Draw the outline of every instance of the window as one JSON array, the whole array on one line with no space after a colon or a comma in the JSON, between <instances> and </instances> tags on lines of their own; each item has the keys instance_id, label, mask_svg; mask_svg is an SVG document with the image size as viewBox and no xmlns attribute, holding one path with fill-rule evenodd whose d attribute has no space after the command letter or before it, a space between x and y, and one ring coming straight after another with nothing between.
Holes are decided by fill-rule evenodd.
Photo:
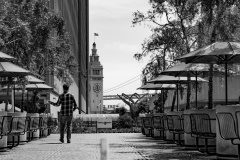
<instances>
[{"instance_id":1,"label":"window","mask_svg":"<svg viewBox=\"0 0 240 160\"><path fill-rule=\"evenodd\" d=\"M99 57L94 57L94 62L98 62L99 61Z\"/></svg>"},{"instance_id":2,"label":"window","mask_svg":"<svg viewBox=\"0 0 240 160\"><path fill-rule=\"evenodd\" d=\"M100 70L98 70L94 69L93 71L93 75L100 75Z\"/></svg>"}]
</instances>

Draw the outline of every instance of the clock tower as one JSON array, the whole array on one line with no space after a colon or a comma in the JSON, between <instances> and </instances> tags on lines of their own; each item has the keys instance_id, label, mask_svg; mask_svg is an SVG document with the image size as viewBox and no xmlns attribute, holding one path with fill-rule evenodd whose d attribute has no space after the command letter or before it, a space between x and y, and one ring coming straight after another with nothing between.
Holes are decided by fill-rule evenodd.
<instances>
[{"instance_id":1,"label":"clock tower","mask_svg":"<svg viewBox=\"0 0 240 160\"><path fill-rule=\"evenodd\" d=\"M100 62L98 54L97 53L96 44L95 42L93 43L92 54L90 55L89 80L89 98L90 114L97 113L102 113L103 109L103 67Z\"/></svg>"}]
</instances>

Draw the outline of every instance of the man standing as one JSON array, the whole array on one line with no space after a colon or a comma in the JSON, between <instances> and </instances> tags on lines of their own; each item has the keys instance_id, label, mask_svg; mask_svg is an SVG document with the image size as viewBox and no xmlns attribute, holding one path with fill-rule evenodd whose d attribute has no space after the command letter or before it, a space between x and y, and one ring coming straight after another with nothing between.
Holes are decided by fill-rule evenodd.
<instances>
[{"instance_id":1,"label":"man standing","mask_svg":"<svg viewBox=\"0 0 240 160\"><path fill-rule=\"evenodd\" d=\"M60 115L61 113L60 120L60 140L63 144L64 142L64 135L65 125L67 125L67 143L71 143L71 136L72 124L73 112L76 108L77 110L77 105L74 96L68 92L69 90L69 86L66 84L64 84L63 87L63 92L59 97L57 102L56 103L49 101L49 103L55 106L57 106L61 105Z\"/></svg>"}]
</instances>

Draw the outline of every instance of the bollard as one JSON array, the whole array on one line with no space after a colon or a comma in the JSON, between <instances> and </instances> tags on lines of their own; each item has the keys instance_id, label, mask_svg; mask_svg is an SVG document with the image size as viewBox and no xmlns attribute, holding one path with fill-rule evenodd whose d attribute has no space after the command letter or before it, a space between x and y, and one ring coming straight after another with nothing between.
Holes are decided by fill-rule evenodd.
<instances>
[{"instance_id":1,"label":"bollard","mask_svg":"<svg viewBox=\"0 0 240 160\"><path fill-rule=\"evenodd\" d=\"M101 160L108 160L108 142L106 138L102 138L101 141L101 149L100 147Z\"/></svg>"}]
</instances>

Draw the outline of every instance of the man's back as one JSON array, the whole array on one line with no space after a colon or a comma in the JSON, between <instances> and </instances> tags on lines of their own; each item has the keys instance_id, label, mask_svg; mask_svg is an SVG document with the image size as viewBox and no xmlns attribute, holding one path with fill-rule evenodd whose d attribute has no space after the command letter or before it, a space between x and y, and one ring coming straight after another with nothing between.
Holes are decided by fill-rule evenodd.
<instances>
[{"instance_id":1,"label":"man's back","mask_svg":"<svg viewBox=\"0 0 240 160\"><path fill-rule=\"evenodd\" d=\"M60 105L61 103L61 115L64 116L68 116L72 115L73 111L76 109L77 105L75 99L73 95L69 93L64 93L60 95L59 98L58 104Z\"/></svg>"}]
</instances>

